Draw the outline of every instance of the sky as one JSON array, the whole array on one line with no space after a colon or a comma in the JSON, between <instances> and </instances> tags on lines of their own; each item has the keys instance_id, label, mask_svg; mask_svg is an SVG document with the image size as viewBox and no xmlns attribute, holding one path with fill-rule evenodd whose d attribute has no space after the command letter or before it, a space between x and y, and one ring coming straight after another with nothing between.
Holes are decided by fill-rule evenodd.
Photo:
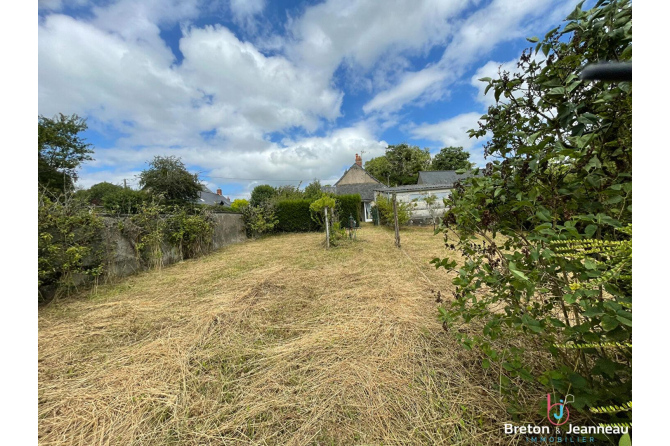
<instances>
[{"instance_id":1,"label":"sky","mask_svg":"<svg viewBox=\"0 0 670 446\"><path fill-rule=\"evenodd\" d=\"M314 179L332 185L354 161L357 152L366 160L383 155L387 145L405 143L429 149L433 155L446 146L462 146L471 153L471 160L483 167L483 140L469 139L467 133L493 102L478 79L485 76L495 77L500 66L513 71L524 48L531 46L526 37L541 36L561 23L578 2L541 0L446 0L376 1L336 0L298 2L255 0L153 0L135 1L39 0L38 5L38 114L48 117L76 114L87 119L88 129L83 135L94 148L93 160L82 165L77 186L86 187L104 181L138 187L137 176L154 156L177 156L213 191L219 188L232 199L246 197L258 184L305 186Z\"/></svg>"}]
</instances>

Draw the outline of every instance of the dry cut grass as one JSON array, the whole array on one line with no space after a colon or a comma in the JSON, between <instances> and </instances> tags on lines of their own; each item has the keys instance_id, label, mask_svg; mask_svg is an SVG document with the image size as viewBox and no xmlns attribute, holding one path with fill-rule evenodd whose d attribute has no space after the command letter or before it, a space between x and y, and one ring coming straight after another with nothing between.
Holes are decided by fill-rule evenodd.
<instances>
[{"instance_id":1,"label":"dry cut grass","mask_svg":"<svg viewBox=\"0 0 670 446\"><path fill-rule=\"evenodd\" d=\"M448 298L452 286L443 270L436 271L427 261L446 252L431 229L414 228L401 232L403 250L395 249L391 230L365 226L357 241L326 251L321 247L322 234L287 234L227 247L207 257L135 276L115 284L100 286L95 295L86 294L51 304L39 312L39 442L44 445L134 445L193 444L324 445L499 444L511 441L501 434L501 424L508 416L494 389L495 377L484 376L477 357L460 347L440 328L431 291L439 289Z\"/></svg>"}]
</instances>

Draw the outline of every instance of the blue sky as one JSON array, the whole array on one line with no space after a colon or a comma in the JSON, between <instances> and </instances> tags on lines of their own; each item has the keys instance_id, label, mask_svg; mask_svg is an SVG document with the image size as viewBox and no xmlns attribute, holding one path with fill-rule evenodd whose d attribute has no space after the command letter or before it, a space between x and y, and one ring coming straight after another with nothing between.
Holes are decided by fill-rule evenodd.
<instances>
[{"instance_id":1,"label":"blue sky","mask_svg":"<svg viewBox=\"0 0 670 446\"><path fill-rule=\"evenodd\" d=\"M484 96L479 77L496 75L499 65L513 71L521 51L530 45L525 37L541 36L559 24L578 2L539 0L370 1L336 0L302 2L251 0L208 1L186 0L115 1L47 0L39 2L38 41L38 113L47 116L76 113L88 119L87 139L95 148L94 160L81 167L79 185L85 188L102 181L137 185L136 176L155 155L178 155L212 191L220 187L230 198L244 198L257 184L306 184L315 178L331 185L354 160L355 153L362 153L364 161L383 154L385 146L405 142L430 149L433 154L446 145L465 146L474 161L483 166L482 143L466 136L493 99Z\"/></svg>"}]
</instances>

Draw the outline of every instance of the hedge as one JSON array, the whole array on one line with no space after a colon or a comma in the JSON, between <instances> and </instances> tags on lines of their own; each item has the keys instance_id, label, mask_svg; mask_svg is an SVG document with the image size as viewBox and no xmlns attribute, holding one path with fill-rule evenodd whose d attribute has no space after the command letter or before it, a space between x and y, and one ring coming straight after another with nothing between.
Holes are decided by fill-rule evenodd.
<instances>
[{"instance_id":1,"label":"hedge","mask_svg":"<svg viewBox=\"0 0 670 446\"><path fill-rule=\"evenodd\" d=\"M352 216L356 221L356 225L360 226L360 220L361 198L359 194L352 194L348 195L340 195L336 197L337 201L337 211L339 218L341 227L349 227L349 217Z\"/></svg>"},{"instance_id":2,"label":"hedge","mask_svg":"<svg viewBox=\"0 0 670 446\"><path fill-rule=\"evenodd\" d=\"M293 200L285 200L277 202L275 206L275 217L279 220L274 229L280 232L301 232L318 231L321 227L311 218L310 208L311 200L297 199Z\"/></svg>"}]
</instances>

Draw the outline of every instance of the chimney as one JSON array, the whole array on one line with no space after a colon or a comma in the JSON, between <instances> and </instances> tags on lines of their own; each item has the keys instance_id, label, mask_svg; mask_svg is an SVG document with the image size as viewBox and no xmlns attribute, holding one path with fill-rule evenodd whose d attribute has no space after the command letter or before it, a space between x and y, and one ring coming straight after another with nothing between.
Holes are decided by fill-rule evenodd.
<instances>
[{"instance_id":1,"label":"chimney","mask_svg":"<svg viewBox=\"0 0 670 446\"><path fill-rule=\"evenodd\" d=\"M361 155L360 157L358 153L356 153L355 158L355 163L361 167L362 167L362 160Z\"/></svg>"},{"instance_id":2,"label":"chimney","mask_svg":"<svg viewBox=\"0 0 670 446\"><path fill-rule=\"evenodd\" d=\"M216 193L218 193L216 194L220 196L222 195L222 191L221 189L217 189Z\"/></svg>"}]
</instances>

